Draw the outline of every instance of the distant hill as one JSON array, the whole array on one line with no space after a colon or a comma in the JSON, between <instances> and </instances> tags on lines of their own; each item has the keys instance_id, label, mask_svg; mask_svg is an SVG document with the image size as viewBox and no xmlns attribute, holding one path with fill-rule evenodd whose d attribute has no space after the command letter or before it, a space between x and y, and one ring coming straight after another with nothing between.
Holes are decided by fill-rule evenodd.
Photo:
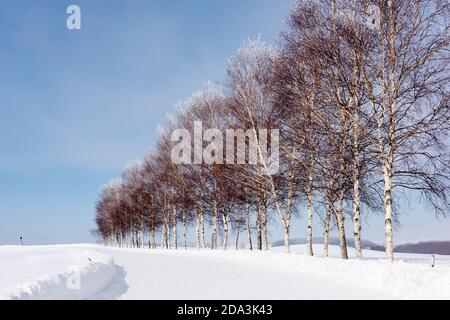
<instances>
[{"instance_id":1,"label":"distant hill","mask_svg":"<svg viewBox=\"0 0 450 320\"><path fill-rule=\"evenodd\" d=\"M395 247L395 252L408 253L416 253L431 254L450 255L450 241L423 241L425 242L410 243L399 245Z\"/></svg>"},{"instance_id":2,"label":"distant hill","mask_svg":"<svg viewBox=\"0 0 450 320\"><path fill-rule=\"evenodd\" d=\"M404 253L437 254L444 255L450 255L450 241L424 241L416 243L408 243L396 246L394 250L395 252ZM362 240L362 245L363 249L378 251L384 251L385 249L384 245L379 245L371 241L366 240ZM294 245L297 244L306 244L306 238L294 238L290 240L290 244ZM339 245L339 239L335 237L331 237L329 241L329 245ZM278 247L284 245L284 240L277 240L272 243L272 247ZM313 238L313 244L323 244L323 238ZM354 239L347 239L347 245L354 248Z\"/></svg>"},{"instance_id":3,"label":"distant hill","mask_svg":"<svg viewBox=\"0 0 450 320\"><path fill-rule=\"evenodd\" d=\"M385 250L384 246L381 246L371 241L366 240L362 240L362 248L365 249L379 251L383 251ZM306 244L306 238L292 238L294 239L290 239L289 243L292 245L299 244ZM329 240L329 244L332 245L339 245L339 239L335 237L331 237ZM284 240L277 240L272 243L272 247L284 246ZM318 238L313 238L313 244L322 244L323 242L323 238L316 237ZM354 247L354 240L352 239L348 239L346 244L350 247Z\"/></svg>"}]
</instances>

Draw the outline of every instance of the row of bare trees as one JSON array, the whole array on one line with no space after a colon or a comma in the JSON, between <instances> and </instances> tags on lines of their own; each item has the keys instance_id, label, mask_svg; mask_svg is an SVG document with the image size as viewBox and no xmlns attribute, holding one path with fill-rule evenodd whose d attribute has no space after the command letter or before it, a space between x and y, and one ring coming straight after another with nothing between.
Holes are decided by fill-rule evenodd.
<instances>
[{"instance_id":1,"label":"row of bare trees","mask_svg":"<svg viewBox=\"0 0 450 320\"><path fill-rule=\"evenodd\" d=\"M141 246L147 241L150 248L155 248L157 238L163 248L178 248L178 227L182 227L182 244L187 247L187 226L195 224L197 248L218 248L220 238L225 249L229 246L230 230L236 235L236 246L243 231L247 236L249 249L268 250L268 224L277 219L284 228L285 248L288 253L291 222L294 217L306 216L308 254L313 255L313 221L318 218L323 224L324 255L328 256L329 231L336 227L339 236L342 259L348 258L345 219L352 218L356 256L362 259L361 236L362 213L384 212L386 255L393 261L393 228L398 219L401 195L420 194L437 214L445 215L449 207L448 199L450 170L448 135L450 127L448 68L449 30L449 2L444 0L321 0L317 1L298 1L292 9L285 29L274 46L267 46L258 39L247 41L229 62L225 82L220 85L210 85L180 105L161 131L156 147L142 161L128 165L121 178L105 186L97 205L98 234L109 244ZM192 147L192 154L179 147L180 140ZM199 133L202 139L199 145L190 138ZM181 163L173 162L174 156L186 160ZM252 231L256 234L256 244L252 243ZM185 129L179 134L174 134L179 127ZM251 158L252 150L256 152L256 159Z\"/></svg>"}]
</instances>

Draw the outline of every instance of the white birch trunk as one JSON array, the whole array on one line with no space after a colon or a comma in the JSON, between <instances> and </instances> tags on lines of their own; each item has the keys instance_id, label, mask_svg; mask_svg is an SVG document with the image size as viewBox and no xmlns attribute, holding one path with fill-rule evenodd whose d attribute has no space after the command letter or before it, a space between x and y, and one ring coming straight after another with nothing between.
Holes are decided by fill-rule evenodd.
<instances>
[{"instance_id":1,"label":"white birch trunk","mask_svg":"<svg viewBox=\"0 0 450 320\"><path fill-rule=\"evenodd\" d=\"M353 182L353 217L354 237L356 256L358 259L362 259L361 234L361 214L360 210L361 196L361 175L360 168L359 145L360 122L359 111L359 107L357 107L359 104L358 100L355 97L353 100L355 103L354 121L353 130L353 149L354 159Z\"/></svg>"},{"instance_id":2,"label":"white birch trunk","mask_svg":"<svg viewBox=\"0 0 450 320\"><path fill-rule=\"evenodd\" d=\"M166 238L168 249L172 249L171 233L170 220L171 220L170 217L171 216L170 211L170 207L167 208L168 212L166 214L166 231L167 233Z\"/></svg>"},{"instance_id":3,"label":"white birch trunk","mask_svg":"<svg viewBox=\"0 0 450 320\"><path fill-rule=\"evenodd\" d=\"M228 213L227 213L225 208L223 208L222 221L223 222L224 236L223 249L225 250L227 249L228 241L229 224L228 217Z\"/></svg>"},{"instance_id":4,"label":"white birch trunk","mask_svg":"<svg viewBox=\"0 0 450 320\"><path fill-rule=\"evenodd\" d=\"M257 232L257 246L258 250L262 250L262 221L261 207L259 203L258 202L257 209L257 218L256 222Z\"/></svg>"},{"instance_id":5,"label":"white birch trunk","mask_svg":"<svg viewBox=\"0 0 450 320\"><path fill-rule=\"evenodd\" d=\"M353 182L353 228L356 257L362 260L361 231L361 211L360 207L361 197L361 179L359 147L361 127L360 118L361 107L358 96L354 92L352 100L354 110L353 115L354 120L353 127L353 151L354 159ZM354 52L353 63L354 79L357 87L360 87L360 79L359 53ZM352 24L355 22L356 6L355 0L353 3L353 13L350 18L351 18Z\"/></svg>"},{"instance_id":6,"label":"white birch trunk","mask_svg":"<svg viewBox=\"0 0 450 320\"><path fill-rule=\"evenodd\" d=\"M163 223L161 229L161 248L163 249L167 249L166 246L166 232L165 227L166 229L165 223Z\"/></svg>"},{"instance_id":7,"label":"white birch trunk","mask_svg":"<svg viewBox=\"0 0 450 320\"><path fill-rule=\"evenodd\" d=\"M196 199L194 201L195 214L196 220L196 241L197 249L200 249L201 247L200 227L200 213L198 207L195 203Z\"/></svg>"},{"instance_id":8,"label":"white birch trunk","mask_svg":"<svg viewBox=\"0 0 450 320\"><path fill-rule=\"evenodd\" d=\"M339 162L340 162L339 169L338 188L339 186L338 192L337 207L335 212L337 225L338 227L339 237L341 256L344 259L348 259L347 245L346 241L345 226L345 219L343 207L344 202L345 188L345 174L346 168L345 164L346 156L346 148L347 140L343 132L343 137L341 143L340 157ZM343 111L342 117L342 121L344 129L348 126L348 120L346 115Z\"/></svg>"},{"instance_id":9,"label":"white birch trunk","mask_svg":"<svg viewBox=\"0 0 450 320\"><path fill-rule=\"evenodd\" d=\"M394 261L394 256L393 233L393 210L392 187L392 169L389 164L385 164L384 169L384 178L385 182L384 189L384 195L385 217L385 231L386 251L386 255L390 262Z\"/></svg>"},{"instance_id":10,"label":"white birch trunk","mask_svg":"<svg viewBox=\"0 0 450 320\"><path fill-rule=\"evenodd\" d=\"M165 249L170 249L170 225L169 223L170 215L168 211L169 209L170 211L169 206L167 196L168 195L164 194L164 201L163 220L164 242Z\"/></svg>"},{"instance_id":11,"label":"white birch trunk","mask_svg":"<svg viewBox=\"0 0 450 320\"><path fill-rule=\"evenodd\" d=\"M177 236L177 212L176 203L174 202L172 206L172 210L173 217L172 215L173 223L173 245L174 249L177 249L178 245Z\"/></svg>"},{"instance_id":12,"label":"white birch trunk","mask_svg":"<svg viewBox=\"0 0 450 320\"><path fill-rule=\"evenodd\" d=\"M286 253L290 253L289 237L290 221L287 217L283 222L284 230L284 241L285 251Z\"/></svg>"},{"instance_id":13,"label":"white birch trunk","mask_svg":"<svg viewBox=\"0 0 450 320\"><path fill-rule=\"evenodd\" d=\"M384 194L383 196L385 212L385 239L386 255L390 262L394 261L393 242L393 207L392 190L393 158L393 137L395 126L395 113L397 100L396 85L396 76L395 72L397 61L397 57L395 35L395 25L393 16L389 14L390 24L390 35L386 35L386 31L381 24L378 30L380 34L380 49L382 65L381 73L382 83L381 87L382 105L382 111L378 112L377 123L378 145L380 158L382 163L382 167L384 182ZM387 130L386 137L383 135L385 118L386 116L389 123ZM391 64L390 76L387 75L389 68L385 65L388 60ZM392 7L392 1L388 1L388 6ZM390 47L390 56L387 56L387 51ZM389 46L384 42L389 38ZM387 155L385 152L385 142L387 145ZM390 78L390 85L388 89L388 78Z\"/></svg>"},{"instance_id":14,"label":"white birch trunk","mask_svg":"<svg viewBox=\"0 0 450 320\"><path fill-rule=\"evenodd\" d=\"M341 256L344 259L348 259L348 255L346 242L345 227L345 217L343 211L343 201L344 191L340 190L337 203L336 215L338 228Z\"/></svg>"},{"instance_id":15,"label":"white birch trunk","mask_svg":"<svg viewBox=\"0 0 450 320\"><path fill-rule=\"evenodd\" d=\"M200 233L200 218L198 212L196 215L196 241L197 249L199 249L201 248Z\"/></svg>"},{"instance_id":16,"label":"white birch trunk","mask_svg":"<svg viewBox=\"0 0 450 320\"><path fill-rule=\"evenodd\" d=\"M285 252L288 253L290 252L289 238L290 224L290 220L292 212L292 207L293 185L293 173L290 171L288 174L287 181L288 185L287 206L287 211L286 216L283 217L282 222L283 220L284 232L284 238Z\"/></svg>"},{"instance_id":17,"label":"white birch trunk","mask_svg":"<svg viewBox=\"0 0 450 320\"><path fill-rule=\"evenodd\" d=\"M246 212L246 227L247 225L248 236L249 250L253 250L252 240L251 231L250 214L250 209L249 205L247 205Z\"/></svg>"},{"instance_id":18,"label":"white birch trunk","mask_svg":"<svg viewBox=\"0 0 450 320\"><path fill-rule=\"evenodd\" d=\"M397 89L397 74L396 76L397 60L396 33L397 33L395 20L396 18L392 12L389 16L390 22L390 53L391 69L390 76L391 80L390 85L390 95L392 99L389 110L389 122L387 142L388 144L387 157L384 166L384 179L385 183L384 190L385 219L386 256L392 263L394 260L393 223L393 197L392 193L393 187L393 183L392 179L393 175L394 151L394 134L396 127L396 114L398 94ZM392 8L393 4L392 0L388 1L388 6Z\"/></svg>"},{"instance_id":19,"label":"white birch trunk","mask_svg":"<svg viewBox=\"0 0 450 320\"><path fill-rule=\"evenodd\" d=\"M201 248L206 248L205 233L205 223L204 216L203 197L203 193L201 193L200 200L200 218L201 236Z\"/></svg>"},{"instance_id":20,"label":"white birch trunk","mask_svg":"<svg viewBox=\"0 0 450 320\"><path fill-rule=\"evenodd\" d=\"M156 247L155 231L155 227L153 226L152 225L151 232L151 236L152 248L155 249Z\"/></svg>"},{"instance_id":21,"label":"white birch trunk","mask_svg":"<svg viewBox=\"0 0 450 320\"><path fill-rule=\"evenodd\" d=\"M331 203L329 203L327 208L326 215L324 221L324 232L323 236L324 248L324 257L328 257L329 255L329 236L330 224L332 212L333 204Z\"/></svg>"},{"instance_id":22,"label":"white birch trunk","mask_svg":"<svg viewBox=\"0 0 450 320\"><path fill-rule=\"evenodd\" d=\"M267 251L269 249L268 244L268 210L266 200L264 201L263 212L263 250Z\"/></svg>"},{"instance_id":23,"label":"white birch trunk","mask_svg":"<svg viewBox=\"0 0 450 320\"><path fill-rule=\"evenodd\" d=\"M186 214L184 210L183 211L182 217L183 221L183 234L184 248L187 249L187 229Z\"/></svg>"},{"instance_id":24,"label":"white birch trunk","mask_svg":"<svg viewBox=\"0 0 450 320\"><path fill-rule=\"evenodd\" d=\"M361 190L360 181L358 177L354 182L354 187L353 210L353 215L354 237L356 257L361 260L362 258L361 233L361 223L360 204Z\"/></svg>"},{"instance_id":25,"label":"white birch trunk","mask_svg":"<svg viewBox=\"0 0 450 320\"><path fill-rule=\"evenodd\" d=\"M218 224L218 214L217 201L215 200L213 200L213 215L212 228L211 245L211 249L217 249L217 234Z\"/></svg>"},{"instance_id":26,"label":"white birch trunk","mask_svg":"<svg viewBox=\"0 0 450 320\"><path fill-rule=\"evenodd\" d=\"M313 250L313 209L312 204L313 200L312 189L312 175L309 175L307 191L307 244L307 252L309 256L313 256L314 255Z\"/></svg>"}]
</instances>

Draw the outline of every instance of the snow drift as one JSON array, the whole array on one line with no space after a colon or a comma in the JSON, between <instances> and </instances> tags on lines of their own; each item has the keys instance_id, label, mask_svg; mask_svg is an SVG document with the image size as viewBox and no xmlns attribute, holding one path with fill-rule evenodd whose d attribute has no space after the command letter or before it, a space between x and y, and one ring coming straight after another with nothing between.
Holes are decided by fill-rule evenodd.
<instances>
[{"instance_id":1,"label":"snow drift","mask_svg":"<svg viewBox=\"0 0 450 320\"><path fill-rule=\"evenodd\" d=\"M34 299L45 300L50 299L54 300L63 299L87 299L93 296L108 286L114 277L116 268L113 258L93 250L58 246L54 247L30 247L25 249L12 247L0 249L0 256L6 264L6 269L14 269L14 273L9 275L13 278L9 280L5 279L0 287L0 299L16 299L27 300ZM15 286L7 286L14 281ZM3 277L7 278L9 274L3 274ZM14 259L6 260L6 256ZM52 268L47 268L50 263Z\"/></svg>"}]
</instances>

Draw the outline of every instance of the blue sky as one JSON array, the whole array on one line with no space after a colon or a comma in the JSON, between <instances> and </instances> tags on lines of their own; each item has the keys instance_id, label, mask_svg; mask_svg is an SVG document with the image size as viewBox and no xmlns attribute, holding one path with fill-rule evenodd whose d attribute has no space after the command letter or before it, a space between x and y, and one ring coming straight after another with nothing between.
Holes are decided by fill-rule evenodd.
<instances>
[{"instance_id":1,"label":"blue sky","mask_svg":"<svg viewBox=\"0 0 450 320\"><path fill-rule=\"evenodd\" d=\"M0 244L14 244L22 234L28 244L80 242L92 241L89 230L95 227L93 222L95 201L103 183L119 175L126 163L143 155L154 143L157 128L177 102L184 100L210 80L219 81L223 79L227 58L232 55L246 38L260 36L269 43L278 36L293 0L195 0L190 1L98 0L42 0L38 1L2 0L0 6ZM449 221L436 221L419 206L406 211L399 237L403 240L415 239L445 238L450 228ZM71 4L80 5L82 13L82 30L69 31L66 27L66 7ZM371 220L366 239L381 240L383 233L381 216ZM304 236L303 220L293 228L293 236ZM273 228L273 238L278 238L279 228Z\"/></svg>"}]
</instances>

